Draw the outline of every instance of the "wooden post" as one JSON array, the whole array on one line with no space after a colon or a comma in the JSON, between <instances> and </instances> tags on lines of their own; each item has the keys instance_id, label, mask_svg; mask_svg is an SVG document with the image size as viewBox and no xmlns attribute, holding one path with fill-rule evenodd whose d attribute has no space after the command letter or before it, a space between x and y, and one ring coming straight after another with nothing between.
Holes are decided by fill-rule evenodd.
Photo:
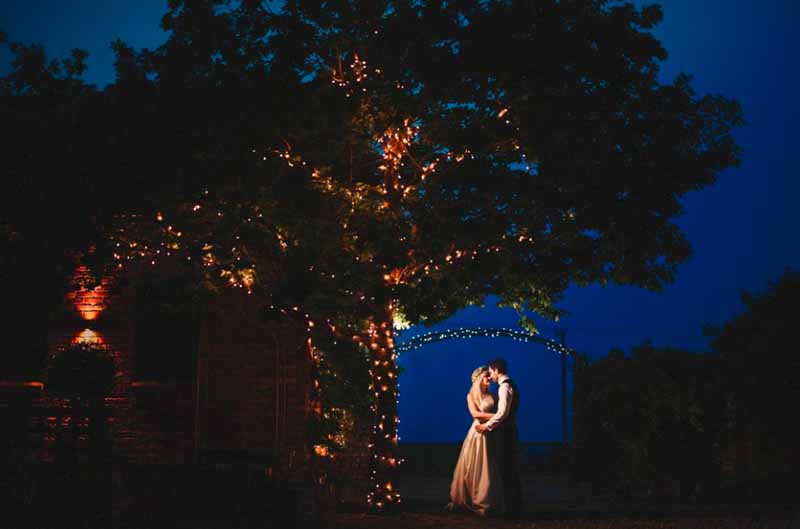
<instances>
[{"instance_id":1,"label":"wooden post","mask_svg":"<svg viewBox=\"0 0 800 529\"><path fill-rule=\"evenodd\" d=\"M561 352L561 405L562 439L564 443L568 443L568 415L567 392L567 355L565 352ZM560 338L561 345L566 346L566 329L561 329L557 332Z\"/></svg>"}]
</instances>

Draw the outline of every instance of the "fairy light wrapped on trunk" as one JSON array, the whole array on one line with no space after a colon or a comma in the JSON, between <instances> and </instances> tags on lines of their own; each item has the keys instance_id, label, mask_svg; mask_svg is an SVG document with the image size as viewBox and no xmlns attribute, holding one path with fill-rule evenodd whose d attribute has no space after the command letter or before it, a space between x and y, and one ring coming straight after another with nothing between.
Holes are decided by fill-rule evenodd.
<instances>
[{"instance_id":1,"label":"fairy light wrapped on trunk","mask_svg":"<svg viewBox=\"0 0 800 529\"><path fill-rule=\"evenodd\" d=\"M394 345L394 334L391 319L388 318L378 322L370 321L367 329L359 335L354 336L354 340L369 350L371 383L369 389L374 394L375 402L373 409L375 416L370 445L371 456L370 467L371 487L367 497L367 503L371 510L383 512L392 512L402 501L397 484L397 470L400 463L398 452L398 429L399 419L397 415L398 383L398 375ZM392 314L391 304L388 308L388 314Z\"/></svg>"}]
</instances>

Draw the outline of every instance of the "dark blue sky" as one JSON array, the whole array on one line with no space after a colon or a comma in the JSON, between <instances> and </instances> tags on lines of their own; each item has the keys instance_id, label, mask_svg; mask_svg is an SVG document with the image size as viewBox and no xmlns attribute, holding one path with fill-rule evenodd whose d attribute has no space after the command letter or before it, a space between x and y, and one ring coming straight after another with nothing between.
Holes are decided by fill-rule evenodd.
<instances>
[{"instance_id":1,"label":"dark blue sky","mask_svg":"<svg viewBox=\"0 0 800 529\"><path fill-rule=\"evenodd\" d=\"M741 101L747 125L736 131L736 137L745 150L741 168L723 172L715 185L684 197L685 212L678 222L693 246L693 256L679 270L676 281L659 294L632 288L608 287L570 288L561 305L571 313L558 324L567 329L567 344L593 357L604 356L612 346L626 349L646 341L698 351L709 349L701 326L724 322L742 310L741 291L761 291L769 280L776 278L786 266L800 267L800 223L795 209L799 193L794 126L798 121L800 82L796 61L800 32L794 30L799 8L792 0L663 0L665 19L654 32L670 53L661 73L665 81L682 71L694 76L693 87L700 93L720 93ZM523 440L559 440L559 360L543 347L504 340L477 339L439 343L401 356L401 438L406 441L457 441L463 438L470 420L463 403L472 369L492 357L505 355L523 394L520 427ZM117 37L137 48L158 46L167 36L157 27L166 5L164 0L86 0L82 1L28 0L21 2L2 0L0 4L0 28L8 32L12 40L43 43L50 57L64 57L74 47L90 50L88 80L101 86L113 80L113 56L108 44ZM490 298L485 309L466 309L435 329L462 326L515 326L514 311L496 308ZM0 54L0 71L6 71L10 56L4 48ZM552 337L555 325L541 322L542 333ZM412 329L402 333L409 336L426 329Z\"/></svg>"}]
</instances>

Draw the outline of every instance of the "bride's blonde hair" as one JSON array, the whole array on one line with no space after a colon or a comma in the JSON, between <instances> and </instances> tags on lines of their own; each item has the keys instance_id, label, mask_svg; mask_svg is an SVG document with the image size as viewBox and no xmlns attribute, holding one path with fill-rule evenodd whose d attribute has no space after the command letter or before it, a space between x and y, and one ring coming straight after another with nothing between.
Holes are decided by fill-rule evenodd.
<instances>
[{"instance_id":1,"label":"bride's blonde hair","mask_svg":"<svg viewBox=\"0 0 800 529\"><path fill-rule=\"evenodd\" d=\"M488 369L486 366L480 366L474 370L471 376L472 384L469 394L472 400L478 408L480 407L483 395L480 385L482 377Z\"/></svg>"}]
</instances>

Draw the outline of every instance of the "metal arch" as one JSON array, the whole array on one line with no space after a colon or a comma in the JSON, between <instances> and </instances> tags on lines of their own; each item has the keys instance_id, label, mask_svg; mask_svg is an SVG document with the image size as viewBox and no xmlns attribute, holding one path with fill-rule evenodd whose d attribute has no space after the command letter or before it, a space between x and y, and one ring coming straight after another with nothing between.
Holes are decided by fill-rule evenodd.
<instances>
[{"instance_id":1,"label":"metal arch","mask_svg":"<svg viewBox=\"0 0 800 529\"><path fill-rule=\"evenodd\" d=\"M538 343L559 354L571 355L576 352L557 341L526 332L507 328L460 328L441 331L434 331L414 336L406 341L399 343L395 346L395 352L399 354L419 348L430 343L451 339L466 339L479 337L500 338L508 338L518 341Z\"/></svg>"},{"instance_id":2,"label":"metal arch","mask_svg":"<svg viewBox=\"0 0 800 529\"><path fill-rule=\"evenodd\" d=\"M562 441L567 444L569 440L568 407L567 400L567 356L578 356L577 352L564 345L566 333L563 329L560 334L561 342L557 342L551 339L544 338L535 334L507 328L460 328L450 330L429 332L414 336L408 340L396 345L394 349L397 354L410 351L431 343L451 339L466 339L479 337L502 338L508 338L519 341L538 343L559 354L561 361L561 403L560 407L562 427Z\"/></svg>"}]
</instances>

